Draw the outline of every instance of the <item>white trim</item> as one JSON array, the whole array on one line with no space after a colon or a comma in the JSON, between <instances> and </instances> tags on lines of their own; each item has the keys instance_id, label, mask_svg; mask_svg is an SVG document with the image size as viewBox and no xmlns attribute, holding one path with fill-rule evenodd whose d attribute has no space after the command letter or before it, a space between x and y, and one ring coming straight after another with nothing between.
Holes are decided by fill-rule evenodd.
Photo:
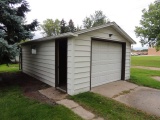
<instances>
[{"instance_id":1,"label":"white trim","mask_svg":"<svg viewBox=\"0 0 160 120\"><path fill-rule=\"evenodd\" d=\"M127 33L114 22L110 22L104 25L99 26L90 28L89 29L85 29L74 33L79 35L80 34L81 34L92 31L103 28L110 27L110 26L113 27L116 31L117 29L117 33L118 32L123 36L129 41L133 44L137 44L136 43Z\"/></svg>"},{"instance_id":2,"label":"white trim","mask_svg":"<svg viewBox=\"0 0 160 120\"><path fill-rule=\"evenodd\" d=\"M64 38L68 37L66 38L70 37L74 37L78 36L78 35L74 33L69 32L67 33L66 33L54 36L46 37L33 40L22 43L20 44L22 45L30 43L40 42L44 41L53 40L60 38Z\"/></svg>"}]
</instances>

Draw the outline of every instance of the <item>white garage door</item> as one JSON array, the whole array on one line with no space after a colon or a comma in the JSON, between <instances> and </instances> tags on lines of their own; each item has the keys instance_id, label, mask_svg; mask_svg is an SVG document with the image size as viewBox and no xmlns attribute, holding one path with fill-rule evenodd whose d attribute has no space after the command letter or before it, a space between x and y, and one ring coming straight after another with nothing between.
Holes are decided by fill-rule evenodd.
<instances>
[{"instance_id":1,"label":"white garage door","mask_svg":"<svg viewBox=\"0 0 160 120\"><path fill-rule=\"evenodd\" d=\"M105 42L99 41L94 41L93 39L92 44L92 65L91 82L91 87L93 87L107 83L119 80L121 80L121 73L122 49L122 45L118 43Z\"/></svg>"}]
</instances>

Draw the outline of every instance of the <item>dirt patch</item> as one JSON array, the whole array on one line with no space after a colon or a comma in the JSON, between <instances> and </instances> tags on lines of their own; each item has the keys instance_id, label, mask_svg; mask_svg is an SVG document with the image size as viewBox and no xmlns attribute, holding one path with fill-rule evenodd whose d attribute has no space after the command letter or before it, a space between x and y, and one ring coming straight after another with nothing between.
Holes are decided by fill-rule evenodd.
<instances>
[{"instance_id":1,"label":"dirt patch","mask_svg":"<svg viewBox=\"0 0 160 120\"><path fill-rule=\"evenodd\" d=\"M160 68L152 67L139 66L132 66L132 68L137 68L150 70L160 70Z\"/></svg>"},{"instance_id":2,"label":"dirt patch","mask_svg":"<svg viewBox=\"0 0 160 120\"><path fill-rule=\"evenodd\" d=\"M153 76L152 78L158 81L160 81L160 76Z\"/></svg>"},{"instance_id":3,"label":"dirt patch","mask_svg":"<svg viewBox=\"0 0 160 120\"><path fill-rule=\"evenodd\" d=\"M16 72L18 73L0 73L0 79L1 77L0 84L0 88L3 88L13 86L19 86L22 90L24 95L29 98L32 99L36 100L40 102L47 103L53 105L55 104L55 101L51 99L48 98L40 93L39 94L39 90L45 89L50 87L50 86L36 79L21 72Z\"/></svg>"}]
</instances>

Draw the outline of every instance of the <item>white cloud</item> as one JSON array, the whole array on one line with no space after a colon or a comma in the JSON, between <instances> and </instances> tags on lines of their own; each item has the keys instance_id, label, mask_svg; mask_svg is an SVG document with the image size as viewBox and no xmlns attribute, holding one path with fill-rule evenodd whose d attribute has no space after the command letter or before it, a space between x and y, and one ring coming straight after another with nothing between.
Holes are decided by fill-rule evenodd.
<instances>
[{"instance_id":1,"label":"white cloud","mask_svg":"<svg viewBox=\"0 0 160 120\"><path fill-rule=\"evenodd\" d=\"M57 18L61 20L63 17L66 21L70 21L68 20L71 19L74 21L75 25L82 25L82 22L85 17L95 12L95 10L102 10L111 21L114 21L132 37L137 43L138 44L133 46L136 48L142 47L138 41L140 40L135 36L134 32L135 26L138 26L141 18L142 13L142 9L147 8L148 8L148 5L152 2L154 2L154 0L38 0L26 0L29 2L31 10L32 11L27 14L27 21L30 22L34 19L37 19L41 24L45 19L50 18L55 19ZM36 32L36 35L38 35L34 37L37 38L41 37L39 32Z\"/></svg>"}]
</instances>

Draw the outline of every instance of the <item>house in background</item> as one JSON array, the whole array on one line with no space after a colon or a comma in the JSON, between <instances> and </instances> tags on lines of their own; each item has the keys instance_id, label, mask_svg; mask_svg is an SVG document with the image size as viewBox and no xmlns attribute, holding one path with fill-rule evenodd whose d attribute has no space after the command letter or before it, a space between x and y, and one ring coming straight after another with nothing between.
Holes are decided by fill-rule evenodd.
<instances>
[{"instance_id":1,"label":"house in background","mask_svg":"<svg viewBox=\"0 0 160 120\"><path fill-rule=\"evenodd\" d=\"M77 94L83 92L90 91L93 87L102 85L111 82L119 80L126 80L130 79L130 63L131 45L136 42L124 31L114 22L111 22L104 25L87 29L82 30L74 33L66 33L55 36L47 37L34 40L27 42L21 44L22 48L21 68L23 72L44 82L50 85L66 92L71 95Z\"/></svg>"},{"instance_id":2,"label":"house in background","mask_svg":"<svg viewBox=\"0 0 160 120\"><path fill-rule=\"evenodd\" d=\"M159 56L160 56L160 51L156 51L156 49L154 48L149 47L148 50L148 55Z\"/></svg>"}]
</instances>

